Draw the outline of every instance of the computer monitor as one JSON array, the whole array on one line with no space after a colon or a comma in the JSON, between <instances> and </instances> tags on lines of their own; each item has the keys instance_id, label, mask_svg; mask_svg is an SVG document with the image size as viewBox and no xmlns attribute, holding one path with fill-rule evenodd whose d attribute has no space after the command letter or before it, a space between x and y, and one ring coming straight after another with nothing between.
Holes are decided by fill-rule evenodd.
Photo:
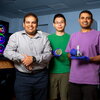
<instances>
[{"instance_id":1,"label":"computer monitor","mask_svg":"<svg viewBox=\"0 0 100 100\"><path fill-rule=\"evenodd\" d=\"M9 34L9 23L5 21L0 20L0 61L1 59L5 59L5 57L3 55L3 53L8 41L11 34L10 32Z\"/></svg>"}]
</instances>

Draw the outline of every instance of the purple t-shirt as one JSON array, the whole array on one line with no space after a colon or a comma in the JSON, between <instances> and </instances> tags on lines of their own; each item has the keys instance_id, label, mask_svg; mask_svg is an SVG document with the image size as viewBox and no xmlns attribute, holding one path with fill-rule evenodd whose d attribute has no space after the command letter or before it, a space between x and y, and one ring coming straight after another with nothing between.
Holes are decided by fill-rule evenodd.
<instances>
[{"instance_id":1,"label":"purple t-shirt","mask_svg":"<svg viewBox=\"0 0 100 100\"><path fill-rule=\"evenodd\" d=\"M70 50L74 48L75 50L78 44L80 47L80 52L81 52L83 56L92 57L96 56L100 54L100 31L92 30L89 32L83 32L85 33L79 32L72 34L68 45L66 49L66 52L70 52ZM98 84L99 82L99 77L98 73L100 65L100 62L99 64L95 63L88 62L80 60L73 60L71 61L71 65L70 76L69 81L73 83L84 84Z\"/></svg>"}]
</instances>

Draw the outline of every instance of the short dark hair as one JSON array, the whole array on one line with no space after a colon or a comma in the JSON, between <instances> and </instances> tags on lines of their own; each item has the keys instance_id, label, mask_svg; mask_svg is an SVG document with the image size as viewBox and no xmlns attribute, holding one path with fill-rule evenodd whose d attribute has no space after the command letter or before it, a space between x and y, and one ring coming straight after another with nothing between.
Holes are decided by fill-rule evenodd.
<instances>
[{"instance_id":1,"label":"short dark hair","mask_svg":"<svg viewBox=\"0 0 100 100\"><path fill-rule=\"evenodd\" d=\"M88 13L90 15L92 20L93 20L93 14L88 10L84 10L80 12L79 17L80 19L81 14L84 13Z\"/></svg>"},{"instance_id":2,"label":"short dark hair","mask_svg":"<svg viewBox=\"0 0 100 100\"><path fill-rule=\"evenodd\" d=\"M24 17L23 22L25 22L25 18L29 16L32 16L36 18L36 22L38 23L38 19L37 15L34 15L36 14L29 12L31 13L27 13Z\"/></svg>"},{"instance_id":3,"label":"short dark hair","mask_svg":"<svg viewBox=\"0 0 100 100\"><path fill-rule=\"evenodd\" d=\"M63 14L57 14L54 16L53 23L55 23L55 19L58 17L62 17L66 23L66 20Z\"/></svg>"}]
</instances>

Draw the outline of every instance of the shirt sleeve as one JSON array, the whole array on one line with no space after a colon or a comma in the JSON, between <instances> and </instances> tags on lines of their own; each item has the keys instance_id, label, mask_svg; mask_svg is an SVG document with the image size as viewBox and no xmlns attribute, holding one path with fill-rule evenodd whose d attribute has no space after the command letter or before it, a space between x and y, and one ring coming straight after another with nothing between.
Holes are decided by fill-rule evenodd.
<instances>
[{"instance_id":1,"label":"shirt sleeve","mask_svg":"<svg viewBox=\"0 0 100 100\"><path fill-rule=\"evenodd\" d=\"M18 44L17 41L18 40L16 35L14 34L12 35L11 35L9 39L8 44L7 44L3 54L4 56L13 61L19 61L25 57L23 56L19 53L17 51Z\"/></svg>"},{"instance_id":2,"label":"shirt sleeve","mask_svg":"<svg viewBox=\"0 0 100 100\"><path fill-rule=\"evenodd\" d=\"M44 48L42 53L35 56L36 57L36 61L39 63L49 63L50 60L52 56L52 52L51 54L52 50L52 49L50 45L50 42L47 37L44 39L44 43L42 44L44 44Z\"/></svg>"},{"instance_id":3,"label":"shirt sleeve","mask_svg":"<svg viewBox=\"0 0 100 100\"><path fill-rule=\"evenodd\" d=\"M71 49L71 36L70 39L66 48L65 52L69 53Z\"/></svg>"},{"instance_id":4,"label":"shirt sleeve","mask_svg":"<svg viewBox=\"0 0 100 100\"><path fill-rule=\"evenodd\" d=\"M98 55L100 55L100 33L99 31L98 42Z\"/></svg>"}]
</instances>

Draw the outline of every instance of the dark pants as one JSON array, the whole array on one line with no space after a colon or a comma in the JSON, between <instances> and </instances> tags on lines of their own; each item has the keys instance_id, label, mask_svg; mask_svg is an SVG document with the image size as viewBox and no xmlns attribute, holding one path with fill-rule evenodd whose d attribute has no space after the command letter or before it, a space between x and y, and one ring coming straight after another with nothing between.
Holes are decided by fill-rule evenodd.
<instances>
[{"instance_id":1,"label":"dark pants","mask_svg":"<svg viewBox=\"0 0 100 100\"><path fill-rule=\"evenodd\" d=\"M97 85L92 85L82 84L78 84L70 83L69 92L70 100L98 100L97 95Z\"/></svg>"},{"instance_id":2,"label":"dark pants","mask_svg":"<svg viewBox=\"0 0 100 100\"><path fill-rule=\"evenodd\" d=\"M6 69L0 69L0 100L12 100L12 99L14 96L14 87L15 73L15 69L13 68L10 68Z\"/></svg>"},{"instance_id":3,"label":"dark pants","mask_svg":"<svg viewBox=\"0 0 100 100\"><path fill-rule=\"evenodd\" d=\"M42 71L37 73L29 74L23 73L16 71L16 74L15 87L16 100L47 100L48 94L47 95L48 81L48 73L47 69L46 69Z\"/></svg>"}]
</instances>

